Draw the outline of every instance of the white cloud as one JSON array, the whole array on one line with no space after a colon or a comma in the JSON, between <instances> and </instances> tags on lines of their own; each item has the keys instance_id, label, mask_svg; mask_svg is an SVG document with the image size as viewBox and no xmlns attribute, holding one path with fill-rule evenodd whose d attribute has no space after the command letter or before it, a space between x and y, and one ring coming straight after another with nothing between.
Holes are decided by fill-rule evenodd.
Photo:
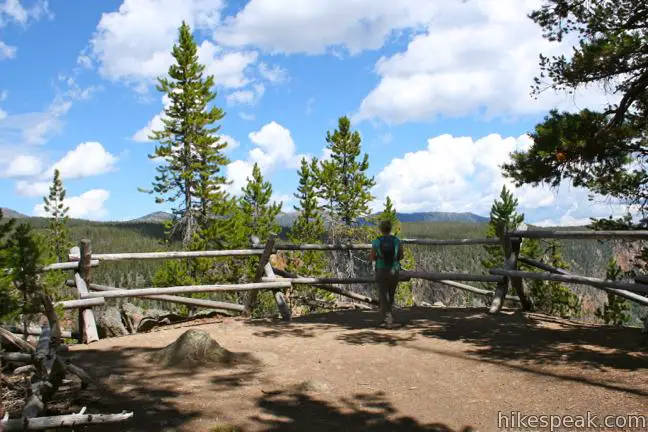
<instances>
[{"instance_id":1,"label":"white cloud","mask_svg":"<svg viewBox=\"0 0 648 432\"><path fill-rule=\"evenodd\" d=\"M273 121L263 126L259 131L249 133L248 138L257 146L249 151L247 160L237 160L230 163L227 168L227 179L233 182L229 189L230 193L238 195L241 189L246 183L247 177L251 176L254 163L258 163L264 177L268 179L276 170L285 168L296 169L299 165L302 156L296 154L296 147L289 130L277 122Z\"/></svg>"},{"instance_id":2,"label":"white cloud","mask_svg":"<svg viewBox=\"0 0 648 432\"><path fill-rule=\"evenodd\" d=\"M37 21L43 18L52 18L53 14L49 10L48 0L39 0L33 3L30 8L25 8L19 0L5 0L0 6L0 28L12 23L20 25L24 27L28 25L30 21ZM0 39L0 61L7 59L11 59L15 57L17 52L17 48L7 44Z\"/></svg>"},{"instance_id":3,"label":"white cloud","mask_svg":"<svg viewBox=\"0 0 648 432\"><path fill-rule=\"evenodd\" d=\"M136 91L145 92L156 77L166 74L169 67L174 61L171 55L171 48L177 39L179 26L184 19L194 32L211 29L219 23L221 11L225 4L224 0L125 0L117 11L103 14L90 43L89 49L90 55L99 64L99 72L103 77L113 80L121 80L133 85ZM228 52L208 41L203 41L199 47L199 61L206 65L206 73L214 75L216 84L228 88L239 88L250 82L245 76L246 69L257 60L257 54L249 51L237 52Z\"/></svg>"},{"instance_id":4,"label":"white cloud","mask_svg":"<svg viewBox=\"0 0 648 432\"><path fill-rule=\"evenodd\" d=\"M255 84L251 90L242 90L236 91L228 95L226 99L228 104L231 105L243 104L252 105L256 104L265 92L265 88L263 84Z\"/></svg>"},{"instance_id":5,"label":"white cloud","mask_svg":"<svg viewBox=\"0 0 648 432\"><path fill-rule=\"evenodd\" d=\"M262 77L272 83L279 83L283 82L287 80L288 74L287 70L277 65L271 67L262 61L259 65L259 72Z\"/></svg>"},{"instance_id":6,"label":"white cloud","mask_svg":"<svg viewBox=\"0 0 648 432\"><path fill-rule=\"evenodd\" d=\"M418 35L410 41L405 51L380 59L374 68L380 77L380 83L362 101L354 120L379 119L394 125L409 121L425 121L441 116L450 117L476 115L507 117L544 112L555 106L572 110L587 107L600 107L607 101L601 89L594 88L578 93L576 98L547 90L536 102L529 94L534 77L539 74L538 58L539 52L547 55L570 54L571 45L552 43L542 38L542 30L526 15L542 3L538 0L474 0L466 2L447 3L446 9L438 9L426 32Z\"/></svg>"},{"instance_id":7,"label":"white cloud","mask_svg":"<svg viewBox=\"0 0 648 432\"><path fill-rule=\"evenodd\" d=\"M217 27L213 36L217 41L226 45L238 47L253 45L272 53L298 53L319 54L342 47L354 54L367 49L376 49L381 48L393 31L420 25L428 22L434 11L445 7L452 0L403 0L399 1L383 0L356 0L349 2L322 0L250 0L241 12L234 16L226 19L223 26Z\"/></svg>"},{"instance_id":8,"label":"white cloud","mask_svg":"<svg viewBox=\"0 0 648 432\"><path fill-rule=\"evenodd\" d=\"M255 119L255 115L250 113L240 112L239 115L243 120L248 121L252 121Z\"/></svg>"},{"instance_id":9,"label":"white cloud","mask_svg":"<svg viewBox=\"0 0 648 432\"><path fill-rule=\"evenodd\" d=\"M224 151L226 152L230 152L239 147L240 146L240 142L229 135L221 134L220 137L219 143L221 143L225 142L228 144Z\"/></svg>"},{"instance_id":10,"label":"white cloud","mask_svg":"<svg viewBox=\"0 0 648 432\"><path fill-rule=\"evenodd\" d=\"M402 157L393 159L376 177L377 185L373 192L377 199L371 204L375 210L381 209L386 195L391 197L398 211L405 212L427 211L472 212L482 215L487 215L494 199L498 197L502 187L506 185L518 199L520 208L526 214L528 223L575 224L592 217L605 217L610 214L620 214L624 208L600 202L588 202L586 190L564 184L556 191L543 187L524 186L516 189L511 182L503 177L500 166L510 160L509 154L515 150L527 150L532 141L527 135L504 138L494 133L476 140L469 137L454 137L450 135L442 135L429 139L426 148L418 151L407 153Z\"/></svg>"},{"instance_id":11,"label":"white cloud","mask_svg":"<svg viewBox=\"0 0 648 432\"><path fill-rule=\"evenodd\" d=\"M8 113L0 108L0 120L2 120L6 118L8 114L6 114Z\"/></svg>"},{"instance_id":12,"label":"white cloud","mask_svg":"<svg viewBox=\"0 0 648 432\"><path fill-rule=\"evenodd\" d=\"M116 169L115 165L119 158L106 151L104 147L98 142L86 142L78 145L75 149L68 152L64 157L54 164L44 173L43 177L51 177L55 169L59 170L62 178L69 179L87 177L107 173Z\"/></svg>"},{"instance_id":13,"label":"white cloud","mask_svg":"<svg viewBox=\"0 0 648 432\"><path fill-rule=\"evenodd\" d=\"M0 40L0 60L11 59L15 57L16 56L17 48L13 46L11 46Z\"/></svg>"},{"instance_id":14,"label":"white cloud","mask_svg":"<svg viewBox=\"0 0 648 432\"><path fill-rule=\"evenodd\" d=\"M16 184L16 192L20 195L26 197L36 197L48 195L50 184L46 182L36 182L18 181Z\"/></svg>"},{"instance_id":15,"label":"white cloud","mask_svg":"<svg viewBox=\"0 0 648 432\"><path fill-rule=\"evenodd\" d=\"M66 198L65 203L70 209L68 215L73 218L96 219L103 219L108 213L104 206L105 202L109 199L110 195L109 191L101 189L92 189L77 196ZM43 204L39 204L34 207L34 215L43 217L47 215Z\"/></svg>"},{"instance_id":16,"label":"white cloud","mask_svg":"<svg viewBox=\"0 0 648 432\"><path fill-rule=\"evenodd\" d=\"M206 73L214 76L214 80L216 84L227 88L239 88L247 85L250 81L245 75L246 69L257 61L258 54L254 52L234 52L224 53L221 48L208 41L204 41L199 47L198 52L200 62L206 65Z\"/></svg>"},{"instance_id":17,"label":"white cloud","mask_svg":"<svg viewBox=\"0 0 648 432\"><path fill-rule=\"evenodd\" d=\"M4 174L5 177L20 177L33 176L39 174L42 168L41 160L36 157L25 155L19 155L10 162Z\"/></svg>"}]
</instances>

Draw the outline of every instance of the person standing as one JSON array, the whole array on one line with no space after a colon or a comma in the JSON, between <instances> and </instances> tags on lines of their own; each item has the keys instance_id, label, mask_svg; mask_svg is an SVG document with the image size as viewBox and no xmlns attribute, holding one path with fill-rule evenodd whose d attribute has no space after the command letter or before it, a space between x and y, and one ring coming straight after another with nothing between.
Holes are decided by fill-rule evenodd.
<instances>
[{"instance_id":1,"label":"person standing","mask_svg":"<svg viewBox=\"0 0 648 432\"><path fill-rule=\"evenodd\" d=\"M393 324L392 308L399 279L399 273L401 269L400 261L403 259L403 250L401 242L399 238L391 234L392 224L391 220L384 220L380 222L379 228L382 236L372 241L372 249L370 255L371 261L375 261L375 277L378 285L380 308L380 321L388 327Z\"/></svg>"}]
</instances>

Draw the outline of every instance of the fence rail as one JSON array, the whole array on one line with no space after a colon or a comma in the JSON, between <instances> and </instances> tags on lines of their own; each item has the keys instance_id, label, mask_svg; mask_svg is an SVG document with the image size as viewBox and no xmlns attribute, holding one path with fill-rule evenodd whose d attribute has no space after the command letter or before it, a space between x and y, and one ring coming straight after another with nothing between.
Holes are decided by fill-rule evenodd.
<instances>
[{"instance_id":1,"label":"fence rail","mask_svg":"<svg viewBox=\"0 0 648 432\"><path fill-rule=\"evenodd\" d=\"M260 289L273 291L279 309L286 320L290 319L290 311L285 302L282 291L295 285L306 285L322 289L376 306L379 302L372 297L350 291L342 286L354 284L376 284L374 277L336 278L321 278L294 274L272 266L269 261L271 255L280 251L346 251L371 249L370 243L299 244L275 243L276 236L272 235L265 244L254 244L248 249L230 250L142 252L93 254L88 240L83 240L79 248L73 248L69 256L70 262L53 264L42 268L43 271L64 270L75 270L74 280L66 282L77 289L77 299L56 303L66 309L79 309L81 327L86 344L99 339L92 307L104 304L107 298L137 297L216 309L229 309L249 315L256 304L256 294ZM633 283L606 280L576 275L535 260L519 256L522 238L588 239L648 241L648 231L577 231L537 230L508 232L499 228L500 238L439 239L402 239L403 244L427 246L502 245L506 259L501 268L490 269L489 274L476 274L449 272L415 271L401 271L399 280L404 281L415 279L429 280L489 298L491 302L490 313L497 313L501 308L505 300L517 302L526 310L532 310L533 306L526 297L523 286L523 280L559 281L567 283L587 285L619 296L648 307L648 275L638 275ZM124 289L91 283L90 270L104 262L130 260L237 257L259 257L254 283L141 288L135 289ZM245 304L235 304L202 299L196 299L174 295L204 292L233 292L246 292ZM476 282L497 283L495 290L479 288L463 282ZM546 271L544 272L527 272L518 270L519 262ZM508 294L512 290L518 295Z\"/></svg>"}]
</instances>

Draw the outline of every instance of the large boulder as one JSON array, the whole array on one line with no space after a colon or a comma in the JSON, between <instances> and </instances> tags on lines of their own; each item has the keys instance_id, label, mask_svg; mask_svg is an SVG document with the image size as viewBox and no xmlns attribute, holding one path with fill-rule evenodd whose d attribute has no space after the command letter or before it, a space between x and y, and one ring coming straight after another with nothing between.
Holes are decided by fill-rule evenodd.
<instances>
[{"instance_id":1,"label":"large boulder","mask_svg":"<svg viewBox=\"0 0 648 432\"><path fill-rule=\"evenodd\" d=\"M101 307L95 308L95 317L98 333L100 338L116 337L130 334L123 322L121 310L115 306L105 306Z\"/></svg>"}]
</instances>

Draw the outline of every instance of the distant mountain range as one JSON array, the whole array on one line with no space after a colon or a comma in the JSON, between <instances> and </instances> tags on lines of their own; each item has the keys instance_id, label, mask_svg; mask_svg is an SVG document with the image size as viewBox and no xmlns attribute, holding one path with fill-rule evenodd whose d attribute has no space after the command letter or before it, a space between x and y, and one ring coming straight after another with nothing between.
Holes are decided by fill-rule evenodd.
<instances>
[{"instance_id":1,"label":"distant mountain range","mask_svg":"<svg viewBox=\"0 0 648 432\"><path fill-rule=\"evenodd\" d=\"M397 213L398 219L402 222L461 222L484 223L488 222L488 218L471 213L433 212L417 212L413 213ZM157 211L126 222L150 222L157 223L167 221L173 217L170 212ZM277 223L283 227L288 227L292 225L299 213L295 212L281 212L277 218ZM2 208L4 214L6 218L28 218L28 216L8 208Z\"/></svg>"},{"instance_id":2,"label":"distant mountain range","mask_svg":"<svg viewBox=\"0 0 648 432\"><path fill-rule=\"evenodd\" d=\"M11 209L2 207L0 209L2 210L4 218L28 218L29 216L23 214Z\"/></svg>"}]
</instances>

